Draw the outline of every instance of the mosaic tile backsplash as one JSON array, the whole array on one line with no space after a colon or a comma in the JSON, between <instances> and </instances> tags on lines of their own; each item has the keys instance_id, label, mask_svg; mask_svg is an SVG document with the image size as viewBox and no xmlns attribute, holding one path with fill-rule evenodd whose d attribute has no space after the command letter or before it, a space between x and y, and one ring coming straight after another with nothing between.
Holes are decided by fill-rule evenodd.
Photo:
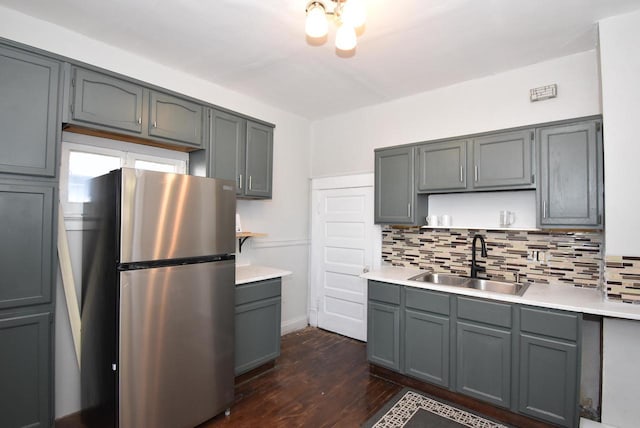
<instances>
[{"instance_id":1,"label":"mosaic tile backsplash","mask_svg":"<svg viewBox=\"0 0 640 428\"><path fill-rule=\"evenodd\" d=\"M459 275L470 275L472 237L477 233L482 234L486 241L488 258L481 257L478 243L477 262L487 270L479 276L497 280L514 281L517 273L521 282L528 282L571 285L579 287L596 288L602 283L603 273L603 236L601 232L559 232L507 230L421 229L417 227L404 228L388 226L382 230L382 260L398 266L415 267L439 273L451 273ZM636 297L640 299L640 258L636 258L634 262L638 269L634 277ZM539 255L539 260L529 260L531 251Z\"/></svg>"},{"instance_id":2,"label":"mosaic tile backsplash","mask_svg":"<svg viewBox=\"0 0 640 428\"><path fill-rule=\"evenodd\" d=\"M640 304L640 257L618 256L607 256L605 260L605 283L607 298L611 300L615 300L630 303Z\"/></svg>"}]
</instances>

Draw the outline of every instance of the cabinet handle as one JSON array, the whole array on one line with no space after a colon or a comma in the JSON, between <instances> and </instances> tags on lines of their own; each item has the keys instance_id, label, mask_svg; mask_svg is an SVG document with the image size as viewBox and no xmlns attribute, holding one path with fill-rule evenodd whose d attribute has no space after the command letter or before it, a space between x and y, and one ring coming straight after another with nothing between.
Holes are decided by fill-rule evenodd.
<instances>
[{"instance_id":1,"label":"cabinet handle","mask_svg":"<svg viewBox=\"0 0 640 428\"><path fill-rule=\"evenodd\" d=\"M461 182L465 181L463 179L463 166L460 166L460 182Z\"/></svg>"},{"instance_id":2,"label":"cabinet handle","mask_svg":"<svg viewBox=\"0 0 640 428\"><path fill-rule=\"evenodd\" d=\"M251 175L249 176L248 189L251 190L252 190L252 177Z\"/></svg>"},{"instance_id":3,"label":"cabinet handle","mask_svg":"<svg viewBox=\"0 0 640 428\"><path fill-rule=\"evenodd\" d=\"M479 181L478 180L478 167L476 164L474 167L474 174L475 182Z\"/></svg>"},{"instance_id":4,"label":"cabinet handle","mask_svg":"<svg viewBox=\"0 0 640 428\"><path fill-rule=\"evenodd\" d=\"M140 124L142 123L142 120L140 116L137 120L137 123Z\"/></svg>"},{"instance_id":5,"label":"cabinet handle","mask_svg":"<svg viewBox=\"0 0 640 428\"><path fill-rule=\"evenodd\" d=\"M242 174L239 174L239 189L242 189L243 187L243 178Z\"/></svg>"},{"instance_id":6,"label":"cabinet handle","mask_svg":"<svg viewBox=\"0 0 640 428\"><path fill-rule=\"evenodd\" d=\"M157 121L154 120L153 125L154 128L157 128Z\"/></svg>"},{"instance_id":7,"label":"cabinet handle","mask_svg":"<svg viewBox=\"0 0 640 428\"><path fill-rule=\"evenodd\" d=\"M407 214L408 217L411 217L411 203L408 203L408 207Z\"/></svg>"},{"instance_id":8,"label":"cabinet handle","mask_svg":"<svg viewBox=\"0 0 640 428\"><path fill-rule=\"evenodd\" d=\"M546 210L546 201L543 201L543 218L546 218L547 217Z\"/></svg>"}]
</instances>

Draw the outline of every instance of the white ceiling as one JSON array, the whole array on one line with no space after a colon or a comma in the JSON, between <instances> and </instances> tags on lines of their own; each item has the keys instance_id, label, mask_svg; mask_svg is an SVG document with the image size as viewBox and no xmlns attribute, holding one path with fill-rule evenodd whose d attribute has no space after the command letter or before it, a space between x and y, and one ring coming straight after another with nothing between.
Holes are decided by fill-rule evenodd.
<instances>
[{"instance_id":1,"label":"white ceiling","mask_svg":"<svg viewBox=\"0 0 640 428\"><path fill-rule=\"evenodd\" d=\"M368 17L366 27L359 40L355 55L345 58L337 55L333 43L336 27L331 23L328 41L319 47L309 44L304 36L305 0L0 0L0 4L181 70L312 120L471 79L595 48L597 41L597 20L640 8L640 0L366 0Z\"/></svg>"}]
</instances>

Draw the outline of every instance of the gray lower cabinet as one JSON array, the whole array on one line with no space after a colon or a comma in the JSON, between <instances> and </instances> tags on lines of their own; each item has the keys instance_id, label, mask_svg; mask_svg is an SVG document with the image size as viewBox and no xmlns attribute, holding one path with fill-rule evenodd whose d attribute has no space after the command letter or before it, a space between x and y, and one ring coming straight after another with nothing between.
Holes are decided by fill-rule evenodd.
<instances>
[{"instance_id":1,"label":"gray lower cabinet","mask_svg":"<svg viewBox=\"0 0 640 428\"><path fill-rule=\"evenodd\" d=\"M473 148L472 160L473 178L471 185L472 189L511 188L534 188L533 173L533 140L534 132L532 128L519 131L500 133L474 138L472 142Z\"/></svg>"},{"instance_id":2,"label":"gray lower cabinet","mask_svg":"<svg viewBox=\"0 0 640 428\"><path fill-rule=\"evenodd\" d=\"M402 371L400 351L401 351L401 315L400 308L402 287L396 285L383 283L375 281L369 281L368 292L367 343L367 357L370 362L397 371Z\"/></svg>"},{"instance_id":3,"label":"gray lower cabinet","mask_svg":"<svg viewBox=\"0 0 640 428\"><path fill-rule=\"evenodd\" d=\"M149 96L149 120L148 135L152 137L173 141L198 148L202 148L203 128L203 106L187 100L171 95L156 91L151 90Z\"/></svg>"},{"instance_id":4,"label":"gray lower cabinet","mask_svg":"<svg viewBox=\"0 0 640 428\"><path fill-rule=\"evenodd\" d=\"M509 407L511 402L511 344L512 336L510 331L501 328L482 325L469 322L457 321L457 330L456 391L466 394L502 407Z\"/></svg>"},{"instance_id":5,"label":"gray lower cabinet","mask_svg":"<svg viewBox=\"0 0 640 428\"><path fill-rule=\"evenodd\" d=\"M457 140L455 141L449 141L424 144L417 147L418 178L418 191L447 191L462 190L466 189L467 185L466 158L467 160L467 140Z\"/></svg>"},{"instance_id":6,"label":"gray lower cabinet","mask_svg":"<svg viewBox=\"0 0 640 428\"><path fill-rule=\"evenodd\" d=\"M506 303L463 296L370 280L368 286L368 321L367 354L369 362L401 373L543 421L566 427L575 427L579 420L578 394L580 375L580 355L582 315L578 313Z\"/></svg>"},{"instance_id":7,"label":"gray lower cabinet","mask_svg":"<svg viewBox=\"0 0 640 428\"><path fill-rule=\"evenodd\" d=\"M415 184L415 152L413 147L402 147L398 148L375 150L375 191L374 195L375 213L375 223L392 224L423 224L426 213L426 201L419 205Z\"/></svg>"},{"instance_id":8,"label":"gray lower cabinet","mask_svg":"<svg viewBox=\"0 0 640 428\"><path fill-rule=\"evenodd\" d=\"M576 425L579 420L578 393L580 366L581 324L582 318L580 314L539 308L521 307L521 325L519 337L520 356L519 371L519 392L518 411L525 414L556 424L570 427Z\"/></svg>"},{"instance_id":9,"label":"gray lower cabinet","mask_svg":"<svg viewBox=\"0 0 640 428\"><path fill-rule=\"evenodd\" d=\"M540 157L540 182L538 186L538 216L540 226L544 228L567 227L578 227L595 228L602 227L602 143L600 122L594 120L565 125L546 127L538 129L538 142Z\"/></svg>"},{"instance_id":10,"label":"gray lower cabinet","mask_svg":"<svg viewBox=\"0 0 640 428\"><path fill-rule=\"evenodd\" d=\"M54 177L56 173L56 147L60 124L58 118L58 97L60 82L60 62L38 55L7 47L0 47L0 172L50 177Z\"/></svg>"},{"instance_id":11,"label":"gray lower cabinet","mask_svg":"<svg viewBox=\"0 0 640 428\"><path fill-rule=\"evenodd\" d=\"M0 385L0 427L53 427L52 408L52 354L52 315L49 311L44 313L0 315Z\"/></svg>"},{"instance_id":12,"label":"gray lower cabinet","mask_svg":"<svg viewBox=\"0 0 640 428\"><path fill-rule=\"evenodd\" d=\"M236 286L235 300L235 376L239 375L277 358L280 354L281 320L281 278L272 279L244 284Z\"/></svg>"}]
</instances>

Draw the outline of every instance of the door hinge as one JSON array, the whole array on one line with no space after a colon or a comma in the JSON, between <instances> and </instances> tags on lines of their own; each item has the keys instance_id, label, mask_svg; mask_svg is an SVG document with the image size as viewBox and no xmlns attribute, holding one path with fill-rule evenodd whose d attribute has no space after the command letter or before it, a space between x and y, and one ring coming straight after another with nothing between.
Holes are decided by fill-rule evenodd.
<instances>
[{"instance_id":1,"label":"door hinge","mask_svg":"<svg viewBox=\"0 0 640 428\"><path fill-rule=\"evenodd\" d=\"M602 122L596 122L596 131L599 132L601 131L602 124L600 123Z\"/></svg>"},{"instance_id":2,"label":"door hinge","mask_svg":"<svg viewBox=\"0 0 640 428\"><path fill-rule=\"evenodd\" d=\"M70 106L70 110L73 115L74 112L74 106L72 103Z\"/></svg>"},{"instance_id":3,"label":"door hinge","mask_svg":"<svg viewBox=\"0 0 640 428\"><path fill-rule=\"evenodd\" d=\"M533 141L535 137L534 132L535 131L531 131L530 134L531 140Z\"/></svg>"},{"instance_id":4,"label":"door hinge","mask_svg":"<svg viewBox=\"0 0 640 428\"><path fill-rule=\"evenodd\" d=\"M535 184L535 174L532 174L531 176L531 180L532 184Z\"/></svg>"},{"instance_id":5,"label":"door hinge","mask_svg":"<svg viewBox=\"0 0 640 428\"><path fill-rule=\"evenodd\" d=\"M602 215L600 214L598 214L597 218L597 222L598 224L602 224Z\"/></svg>"}]
</instances>

